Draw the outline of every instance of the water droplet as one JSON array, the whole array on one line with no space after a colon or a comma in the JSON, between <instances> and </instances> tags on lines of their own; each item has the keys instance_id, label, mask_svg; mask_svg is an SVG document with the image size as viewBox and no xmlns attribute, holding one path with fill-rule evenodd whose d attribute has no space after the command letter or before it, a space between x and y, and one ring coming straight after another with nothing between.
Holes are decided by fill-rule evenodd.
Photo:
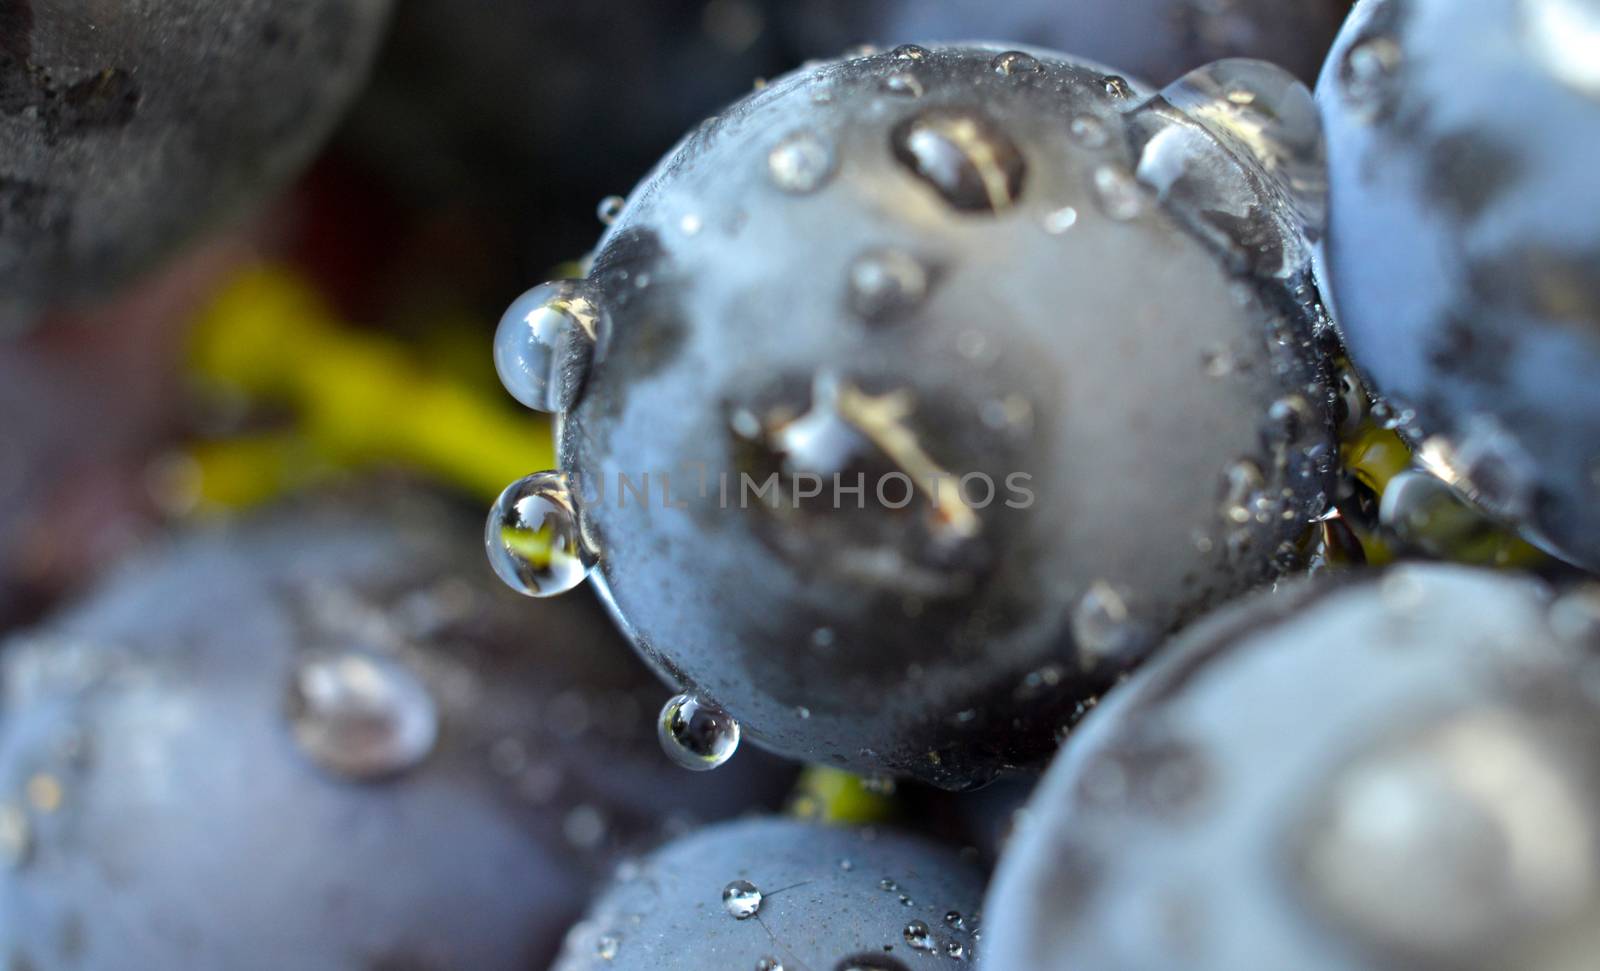
<instances>
[{"instance_id":1,"label":"water droplet","mask_svg":"<svg viewBox=\"0 0 1600 971\"><path fill-rule=\"evenodd\" d=\"M969 109L939 108L925 111L897 125L891 135L891 146L897 160L928 184L951 206L965 212L998 212L1014 204L1022 192L1026 171L1025 160L1014 142L991 121Z\"/></svg>"},{"instance_id":2,"label":"water droplet","mask_svg":"<svg viewBox=\"0 0 1600 971\"><path fill-rule=\"evenodd\" d=\"M926 48L912 44L897 46L891 53L891 56L898 60L916 62L920 62L926 59L930 53Z\"/></svg>"},{"instance_id":3,"label":"water droplet","mask_svg":"<svg viewBox=\"0 0 1600 971\"><path fill-rule=\"evenodd\" d=\"M811 131L797 131L785 137L769 152L767 162L770 179L776 187L785 192L795 194L807 194L818 190L830 180L835 171L836 159L831 145Z\"/></svg>"},{"instance_id":4,"label":"water droplet","mask_svg":"<svg viewBox=\"0 0 1600 971\"><path fill-rule=\"evenodd\" d=\"M1074 207L1066 206L1045 215L1042 222L1044 230L1051 235L1061 235L1073 227L1078 222L1078 212Z\"/></svg>"},{"instance_id":5,"label":"water droplet","mask_svg":"<svg viewBox=\"0 0 1600 971\"><path fill-rule=\"evenodd\" d=\"M609 320L591 288L582 281L559 281L538 286L517 299L501 319L494 340L494 360L501 383L518 402L534 410L553 413L566 410L574 405L595 356L595 350L609 334Z\"/></svg>"},{"instance_id":6,"label":"water droplet","mask_svg":"<svg viewBox=\"0 0 1600 971\"><path fill-rule=\"evenodd\" d=\"M598 559L581 537L572 498L563 473L542 471L508 486L493 506L486 525L485 542L490 564L501 580L518 593L533 597L548 597L567 592L585 581Z\"/></svg>"},{"instance_id":7,"label":"water droplet","mask_svg":"<svg viewBox=\"0 0 1600 971\"><path fill-rule=\"evenodd\" d=\"M1121 167L1112 165L1103 165L1096 168L1093 174L1093 187L1096 199L1103 212L1113 220L1126 221L1136 218L1143 210L1144 200L1139 185L1131 174Z\"/></svg>"},{"instance_id":8,"label":"water droplet","mask_svg":"<svg viewBox=\"0 0 1600 971\"><path fill-rule=\"evenodd\" d=\"M692 237L698 235L703 228L703 220L698 214L690 213L681 217L679 225L680 230L685 236Z\"/></svg>"},{"instance_id":9,"label":"water droplet","mask_svg":"<svg viewBox=\"0 0 1600 971\"><path fill-rule=\"evenodd\" d=\"M1536 58L1555 78L1588 97L1600 99L1600 59L1595 56L1600 47L1600 7L1591 0L1522 0L1520 5L1525 32Z\"/></svg>"},{"instance_id":10,"label":"water droplet","mask_svg":"<svg viewBox=\"0 0 1600 971\"><path fill-rule=\"evenodd\" d=\"M288 708L293 735L301 750L320 768L344 777L364 781L389 777L416 767L430 754L438 737L439 717L436 703L422 680L408 667L391 658L356 652L315 652L301 659L290 678Z\"/></svg>"},{"instance_id":11,"label":"water droplet","mask_svg":"<svg viewBox=\"0 0 1600 971\"><path fill-rule=\"evenodd\" d=\"M926 297L929 286L929 273L917 259L898 249L882 248L868 251L856 258L849 269L849 298L851 309L868 321L881 322L901 316L917 307Z\"/></svg>"},{"instance_id":12,"label":"water droplet","mask_svg":"<svg viewBox=\"0 0 1600 971\"><path fill-rule=\"evenodd\" d=\"M914 75L907 73L899 73L884 78L880 84L880 90L893 96L911 99L920 98L924 93L924 87L921 81Z\"/></svg>"},{"instance_id":13,"label":"water droplet","mask_svg":"<svg viewBox=\"0 0 1600 971\"><path fill-rule=\"evenodd\" d=\"M602 225L610 227L618 220L626 205L626 199L619 195L610 195L603 198L597 206L597 215Z\"/></svg>"},{"instance_id":14,"label":"water droplet","mask_svg":"<svg viewBox=\"0 0 1600 971\"><path fill-rule=\"evenodd\" d=\"M913 920L906 925L903 932L903 936L907 944L915 950L927 952L933 950L935 946L935 941L928 925L920 920Z\"/></svg>"},{"instance_id":15,"label":"water droplet","mask_svg":"<svg viewBox=\"0 0 1600 971\"><path fill-rule=\"evenodd\" d=\"M1110 139L1105 125L1099 118L1089 115L1079 115L1070 122L1069 131L1074 141L1087 148L1096 149L1104 147Z\"/></svg>"},{"instance_id":16,"label":"water droplet","mask_svg":"<svg viewBox=\"0 0 1600 971\"><path fill-rule=\"evenodd\" d=\"M694 771L705 771L717 768L728 761L736 751L740 738L740 727L733 717L714 705L687 694L680 694L670 699L662 709L658 723L658 736L664 751L676 764Z\"/></svg>"},{"instance_id":17,"label":"water droplet","mask_svg":"<svg viewBox=\"0 0 1600 971\"><path fill-rule=\"evenodd\" d=\"M9 869L19 869L26 865L32 851L33 842L31 824L25 811L13 802L0 803L0 864Z\"/></svg>"},{"instance_id":18,"label":"water droplet","mask_svg":"<svg viewBox=\"0 0 1600 971\"><path fill-rule=\"evenodd\" d=\"M598 957L606 961L614 960L619 952L621 943L620 936L615 934L605 934L598 937L596 941L595 952Z\"/></svg>"},{"instance_id":19,"label":"water droplet","mask_svg":"<svg viewBox=\"0 0 1600 971\"><path fill-rule=\"evenodd\" d=\"M761 958L756 965L756 971L785 971L784 967L778 958L768 956Z\"/></svg>"},{"instance_id":20,"label":"water droplet","mask_svg":"<svg viewBox=\"0 0 1600 971\"><path fill-rule=\"evenodd\" d=\"M991 65L994 71L1003 76L1009 76L1039 73L1043 68L1038 59L1029 54L1019 51L1008 51L998 55L992 60Z\"/></svg>"},{"instance_id":21,"label":"water droplet","mask_svg":"<svg viewBox=\"0 0 1600 971\"><path fill-rule=\"evenodd\" d=\"M1254 518L1264 499L1265 478L1260 466L1251 460L1246 459L1234 462L1224 472L1223 516L1228 521L1237 525L1246 524Z\"/></svg>"},{"instance_id":22,"label":"water droplet","mask_svg":"<svg viewBox=\"0 0 1600 971\"><path fill-rule=\"evenodd\" d=\"M1348 49L1340 66L1339 77L1344 98L1357 112L1370 120L1381 112L1392 91L1403 60L1401 48L1396 41L1386 35L1376 35L1361 40Z\"/></svg>"},{"instance_id":23,"label":"water droplet","mask_svg":"<svg viewBox=\"0 0 1600 971\"><path fill-rule=\"evenodd\" d=\"M1122 99L1131 97L1133 93L1132 87L1125 78L1115 75L1104 77L1102 84L1105 93L1113 98Z\"/></svg>"},{"instance_id":24,"label":"water droplet","mask_svg":"<svg viewBox=\"0 0 1600 971\"><path fill-rule=\"evenodd\" d=\"M954 930L963 931L966 929L966 922L962 914L957 911L949 911L944 916L944 920L945 924Z\"/></svg>"},{"instance_id":25,"label":"water droplet","mask_svg":"<svg viewBox=\"0 0 1600 971\"><path fill-rule=\"evenodd\" d=\"M879 888L885 891L890 892L898 890L898 884L892 878L884 877L879 882Z\"/></svg>"},{"instance_id":26,"label":"water droplet","mask_svg":"<svg viewBox=\"0 0 1600 971\"><path fill-rule=\"evenodd\" d=\"M952 940L945 943L945 954L952 959L959 961L964 959L966 951L964 945L957 941Z\"/></svg>"},{"instance_id":27,"label":"water droplet","mask_svg":"<svg viewBox=\"0 0 1600 971\"><path fill-rule=\"evenodd\" d=\"M744 880L735 880L725 885L721 896L724 907L736 920L745 920L756 916L762 904L763 896L760 890L753 884Z\"/></svg>"},{"instance_id":28,"label":"water droplet","mask_svg":"<svg viewBox=\"0 0 1600 971\"><path fill-rule=\"evenodd\" d=\"M1197 69L1163 90L1162 97L1269 181L1279 199L1292 208L1305 228L1319 232L1326 220L1327 190L1325 145L1318 108L1309 89L1289 72L1265 61L1238 58L1219 61Z\"/></svg>"},{"instance_id":29,"label":"water droplet","mask_svg":"<svg viewBox=\"0 0 1600 971\"><path fill-rule=\"evenodd\" d=\"M854 865L852 861L847 858L839 860L838 865L840 870L844 872L852 872L854 869Z\"/></svg>"},{"instance_id":30,"label":"water droplet","mask_svg":"<svg viewBox=\"0 0 1600 971\"><path fill-rule=\"evenodd\" d=\"M1102 580L1092 584L1075 609L1071 623L1074 639L1085 661L1092 662L1107 658L1124 656L1143 646L1145 640L1141 626L1133 620L1123 595L1112 585Z\"/></svg>"}]
</instances>

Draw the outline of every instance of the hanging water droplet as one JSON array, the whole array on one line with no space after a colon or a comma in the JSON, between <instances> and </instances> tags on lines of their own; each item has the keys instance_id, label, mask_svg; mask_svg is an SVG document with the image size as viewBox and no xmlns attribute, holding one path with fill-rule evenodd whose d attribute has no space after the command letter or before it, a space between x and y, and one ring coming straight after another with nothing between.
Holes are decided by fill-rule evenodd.
<instances>
[{"instance_id":1,"label":"hanging water droplet","mask_svg":"<svg viewBox=\"0 0 1600 971\"><path fill-rule=\"evenodd\" d=\"M923 265L912 256L898 249L881 248L865 252L856 258L849 269L849 300L851 308L865 320L880 322L895 318L915 309L926 297L929 285L929 274Z\"/></svg>"},{"instance_id":2,"label":"hanging water droplet","mask_svg":"<svg viewBox=\"0 0 1600 971\"><path fill-rule=\"evenodd\" d=\"M611 226L618 220L626 205L626 200L621 195L610 195L603 198L598 205L597 214L599 221L605 226Z\"/></svg>"},{"instance_id":3,"label":"hanging water droplet","mask_svg":"<svg viewBox=\"0 0 1600 971\"><path fill-rule=\"evenodd\" d=\"M916 62L920 62L926 59L930 53L926 48L912 44L897 46L891 53L891 56L898 60Z\"/></svg>"},{"instance_id":4,"label":"hanging water droplet","mask_svg":"<svg viewBox=\"0 0 1600 971\"><path fill-rule=\"evenodd\" d=\"M769 176L773 184L782 191L794 194L806 194L816 191L828 182L834 173L836 165L835 154L830 144L811 131L797 131L783 138L768 154L767 163Z\"/></svg>"},{"instance_id":5,"label":"hanging water droplet","mask_svg":"<svg viewBox=\"0 0 1600 971\"><path fill-rule=\"evenodd\" d=\"M604 934L599 936L596 942L595 952L598 957L606 961L613 961L619 953L621 943L620 936L615 934Z\"/></svg>"},{"instance_id":6,"label":"hanging water droplet","mask_svg":"<svg viewBox=\"0 0 1600 971\"><path fill-rule=\"evenodd\" d=\"M528 408L551 413L567 410L575 403L596 354L596 348L603 346L609 332L609 319L591 287L581 281L568 280L544 284L525 293L513 303L502 318L494 339L494 361L501 383L514 398Z\"/></svg>"},{"instance_id":7,"label":"hanging water droplet","mask_svg":"<svg viewBox=\"0 0 1600 971\"><path fill-rule=\"evenodd\" d=\"M1022 193L1026 172L1026 162L1013 140L992 122L970 109L939 108L925 111L898 124L891 134L891 147L897 160L926 182L952 207L967 212L998 212L1012 206Z\"/></svg>"},{"instance_id":8,"label":"hanging water droplet","mask_svg":"<svg viewBox=\"0 0 1600 971\"><path fill-rule=\"evenodd\" d=\"M1026 52L1018 51L1008 51L997 55L990 64L995 72L1003 76L1009 76L1039 73L1043 68L1039 60Z\"/></svg>"},{"instance_id":9,"label":"hanging water droplet","mask_svg":"<svg viewBox=\"0 0 1600 971\"><path fill-rule=\"evenodd\" d=\"M1096 199L1103 212L1113 220L1126 221L1134 219L1143 211L1144 201L1138 184L1131 174L1121 167L1113 165L1103 165L1096 168L1093 174L1093 187Z\"/></svg>"},{"instance_id":10,"label":"hanging water droplet","mask_svg":"<svg viewBox=\"0 0 1600 971\"><path fill-rule=\"evenodd\" d=\"M753 884L744 880L735 880L725 886L721 895L724 908L737 920L745 920L757 915L763 900L762 892Z\"/></svg>"},{"instance_id":11,"label":"hanging water droplet","mask_svg":"<svg viewBox=\"0 0 1600 971\"><path fill-rule=\"evenodd\" d=\"M907 944L915 950L927 952L935 949L935 941L928 925L920 920L913 920L906 925L903 932L903 936Z\"/></svg>"},{"instance_id":12,"label":"hanging water droplet","mask_svg":"<svg viewBox=\"0 0 1600 971\"><path fill-rule=\"evenodd\" d=\"M920 98L924 93L924 87L922 83L915 75L908 73L898 73L885 78L880 82L880 90L893 96L911 99Z\"/></svg>"},{"instance_id":13,"label":"hanging water droplet","mask_svg":"<svg viewBox=\"0 0 1600 971\"><path fill-rule=\"evenodd\" d=\"M356 652L315 652L301 659L291 674L287 707L293 735L301 750L320 768L347 778L364 781L389 777L416 767L428 756L437 741L439 718L436 702L421 679L408 667L391 658Z\"/></svg>"},{"instance_id":14,"label":"hanging water droplet","mask_svg":"<svg viewBox=\"0 0 1600 971\"><path fill-rule=\"evenodd\" d=\"M598 559L581 537L574 505L563 473L542 471L508 486L492 508L486 525L485 544L491 566L502 581L518 593L533 597L547 597L567 592L585 581Z\"/></svg>"},{"instance_id":15,"label":"hanging water droplet","mask_svg":"<svg viewBox=\"0 0 1600 971\"><path fill-rule=\"evenodd\" d=\"M740 727L732 716L714 705L687 694L680 694L670 699L662 709L658 722L658 737L665 752L676 764L693 771L707 771L723 765L736 751L740 738Z\"/></svg>"},{"instance_id":16,"label":"hanging water droplet","mask_svg":"<svg viewBox=\"0 0 1600 971\"><path fill-rule=\"evenodd\" d=\"M1265 61L1237 58L1214 62L1191 72L1162 91L1163 98L1271 182L1279 198L1293 209L1304 227L1316 233L1325 224L1327 201L1326 153L1320 117L1311 91L1291 73Z\"/></svg>"}]
</instances>

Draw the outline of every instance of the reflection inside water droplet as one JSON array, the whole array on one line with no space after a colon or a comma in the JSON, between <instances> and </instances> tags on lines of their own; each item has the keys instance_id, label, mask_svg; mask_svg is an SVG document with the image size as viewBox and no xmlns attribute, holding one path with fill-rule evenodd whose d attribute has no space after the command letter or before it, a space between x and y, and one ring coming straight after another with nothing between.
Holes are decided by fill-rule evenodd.
<instances>
[{"instance_id":1,"label":"reflection inside water droplet","mask_svg":"<svg viewBox=\"0 0 1600 971\"><path fill-rule=\"evenodd\" d=\"M560 281L535 287L516 300L501 319L494 340L494 361L499 378L506 390L524 406L542 412L554 413L569 409L576 400L595 357L597 346L602 346L609 332L609 321L592 289L583 281Z\"/></svg>"},{"instance_id":2,"label":"reflection inside water droplet","mask_svg":"<svg viewBox=\"0 0 1600 971\"><path fill-rule=\"evenodd\" d=\"M735 754L740 738L740 728L736 720L721 708L688 694L680 694L670 699L662 709L658 722L658 737L664 752L677 764L693 771L708 771L724 764Z\"/></svg>"},{"instance_id":3,"label":"reflection inside water droplet","mask_svg":"<svg viewBox=\"0 0 1600 971\"><path fill-rule=\"evenodd\" d=\"M937 108L921 113L897 125L891 134L891 146L897 160L930 186L951 206L961 211L997 213L1012 206L1022 194L1027 165L1015 142L991 121L971 109Z\"/></svg>"},{"instance_id":4,"label":"reflection inside water droplet","mask_svg":"<svg viewBox=\"0 0 1600 971\"><path fill-rule=\"evenodd\" d=\"M396 659L358 652L330 653L317 652L302 659L291 674L288 707L293 735L300 747L320 768L354 780L372 780L396 774L418 766L432 750L439 730L437 705L421 678Z\"/></svg>"},{"instance_id":5,"label":"reflection inside water droplet","mask_svg":"<svg viewBox=\"0 0 1600 971\"><path fill-rule=\"evenodd\" d=\"M501 580L518 593L533 597L555 596L573 589L586 579L597 563L597 557L582 540L571 495L564 476L557 472L542 472L527 477L509 486L493 506L486 524L485 543L490 564Z\"/></svg>"}]
</instances>

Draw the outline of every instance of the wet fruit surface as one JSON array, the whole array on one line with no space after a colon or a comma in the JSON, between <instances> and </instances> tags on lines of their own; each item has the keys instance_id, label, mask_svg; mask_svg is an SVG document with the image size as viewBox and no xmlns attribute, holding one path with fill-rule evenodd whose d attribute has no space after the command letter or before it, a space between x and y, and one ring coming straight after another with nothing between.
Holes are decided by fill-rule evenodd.
<instances>
[{"instance_id":1,"label":"wet fruit surface","mask_svg":"<svg viewBox=\"0 0 1600 971\"><path fill-rule=\"evenodd\" d=\"M538 606L530 628L527 604L488 577L461 511L418 495L374 486L357 494L299 502L231 529L190 538L132 565L81 606L4 646L0 755L0 961L39 969L203 966L217 968L529 968L550 960L592 888L618 859L686 827L781 800L790 773L754 757L714 777L687 777L659 754L650 724L660 688L635 663L596 605L582 597Z\"/></svg>"},{"instance_id":2,"label":"wet fruit surface","mask_svg":"<svg viewBox=\"0 0 1600 971\"><path fill-rule=\"evenodd\" d=\"M839 971L909 971L966 966L977 957L982 872L943 846L887 831L855 830L781 820L755 820L714 826L677 841L623 869L571 934L555 971L695 971L706 968Z\"/></svg>"},{"instance_id":3,"label":"wet fruit surface","mask_svg":"<svg viewBox=\"0 0 1600 971\"><path fill-rule=\"evenodd\" d=\"M1333 205L1326 264L1350 356L1432 466L1489 511L1522 527L1546 548L1593 569L1600 561L1600 312L1600 225L1590 159L1600 138L1600 102L1580 39L1595 36L1595 6L1581 2L1385 0L1363 4L1342 34L1317 90L1328 127Z\"/></svg>"},{"instance_id":4,"label":"wet fruit surface","mask_svg":"<svg viewBox=\"0 0 1600 971\"><path fill-rule=\"evenodd\" d=\"M1352 968L1407 967L1561 969L1583 966L1594 954L1600 880L1595 853L1600 786L1592 755L1600 736L1599 599L1588 585L1555 596L1539 582L1457 567L1408 565L1346 581L1305 584L1259 597L1198 624L1085 720L1031 800L1025 824L1008 849L985 903L986 958L1005 968L1242 967Z\"/></svg>"},{"instance_id":5,"label":"wet fruit surface","mask_svg":"<svg viewBox=\"0 0 1600 971\"><path fill-rule=\"evenodd\" d=\"M163 259L205 227L249 204L296 172L321 142L365 75L387 16L389 0L240 0L223 5L194 0L92 4L5 0L0 3L0 332L23 325L49 304L100 296Z\"/></svg>"},{"instance_id":6,"label":"wet fruit surface","mask_svg":"<svg viewBox=\"0 0 1600 971\"><path fill-rule=\"evenodd\" d=\"M1319 320L1300 213L1321 205L1312 171L1321 148L1309 93L1280 70L1228 61L1153 96L1126 79L1040 51L905 48L818 66L779 80L695 131L632 196L605 238L585 286L610 322L573 409L562 415L561 461L584 540L600 555L597 573L640 651L685 690L727 711L756 744L797 757L964 788L1046 755L1073 713L1182 620L1285 569L1293 540L1321 510L1332 456L1329 388L1314 334Z\"/></svg>"}]
</instances>

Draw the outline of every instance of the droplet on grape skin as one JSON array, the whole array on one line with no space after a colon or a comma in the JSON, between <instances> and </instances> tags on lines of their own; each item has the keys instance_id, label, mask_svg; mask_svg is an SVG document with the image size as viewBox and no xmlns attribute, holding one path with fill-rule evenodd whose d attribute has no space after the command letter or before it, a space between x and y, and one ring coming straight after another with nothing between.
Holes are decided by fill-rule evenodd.
<instances>
[{"instance_id":1,"label":"droplet on grape skin","mask_svg":"<svg viewBox=\"0 0 1600 971\"><path fill-rule=\"evenodd\" d=\"M338 776L359 781L371 781L400 774L419 765L432 750L438 737L439 717L436 702L418 675L396 659L354 651L338 653L316 652L302 659L293 671L289 687L288 711L293 735L301 750L319 767Z\"/></svg>"},{"instance_id":2,"label":"droplet on grape skin","mask_svg":"<svg viewBox=\"0 0 1600 971\"><path fill-rule=\"evenodd\" d=\"M929 285L929 272L917 259L898 249L882 248L867 251L856 258L849 270L849 302L855 313L868 321L879 322L901 316L919 306L926 297Z\"/></svg>"},{"instance_id":3,"label":"droplet on grape skin","mask_svg":"<svg viewBox=\"0 0 1600 971\"><path fill-rule=\"evenodd\" d=\"M933 189L953 208L965 212L994 214L1014 206L1022 192L1028 167L1016 143L992 121L970 109L934 108L901 122L891 133L891 147L897 160Z\"/></svg>"},{"instance_id":4,"label":"droplet on grape skin","mask_svg":"<svg viewBox=\"0 0 1600 971\"><path fill-rule=\"evenodd\" d=\"M740 727L733 717L715 705L689 694L678 694L664 705L658 720L658 737L664 752L678 765L692 771L709 771L726 763L736 751L740 738Z\"/></svg>"},{"instance_id":5,"label":"droplet on grape skin","mask_svg":"<svg viewBox=\"0 0 1600 971\"><path fill-rule=\"evenodd\" d=\"M736 880L727 884L722 891L721 897L724 907L731 916L738 920L746 920L757 915L763 902L762 892L754 884L744 880Z\"/></svg>"},{"instance_id":6,"label":"droplet on grape skin","mask_svg":"<svg viewBox=\"0 0 1600 971\"><path fill-rule=\"evenodd\" d=\"M835 153L830 145L815 133L808 131L797 131L783 138L769 153L767 158L768 174L774 186L787 193L801 195L812 193L824 186L833 176L836 165Z\"/></svg>"},{"instance_id":7,"label":"droplet on grape skin","mask_svg":"<svg viewBox=\"0 0 1600 971\"><path fill-rule=\"evenodd\" d=\"M609 333L609 319L591 288L583 281L566 280L543 284L520 296L502 317L494 339L494 361L501 384L520 404L537 411L554 414L569 409L575 402L600 347Z\"/></svg>"},{"instance_id":8,"label":"droplet on grape skin","mask_svg":"<svg viewBox=\"0 0 1600 971\"><path fill-rule=\"evenodd\" d=\"M580 585L593 570L599 559L581 537L572 497L564 476L557 472L541 472L518 481L504 491L492 508L486 525L485 546L492 569L508 587L526 596L539 598L560 595Z\"/></svg>"}]
</instances>

